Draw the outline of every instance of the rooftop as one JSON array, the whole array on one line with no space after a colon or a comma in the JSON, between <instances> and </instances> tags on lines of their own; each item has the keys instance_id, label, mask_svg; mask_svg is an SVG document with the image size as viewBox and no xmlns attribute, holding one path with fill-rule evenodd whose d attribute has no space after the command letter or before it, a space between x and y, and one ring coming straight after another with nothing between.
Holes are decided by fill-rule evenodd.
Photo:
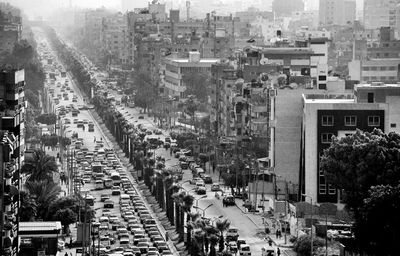
<instances>
[{"instance_id":1,"label":"rooftop","mask_svg":"<svg viewBox=\"0 0 400 256\"><path fill-rule=\"evenodd\" d=\"M221 60L219 59L201 59L198 61L193 61L193 63L216 63ZM184 59L178 58L174 59L171 59L171 61L181 63L189 63L189 59L187 58Z\"/></svg>"},{"instance_id":2,"label":"rooftop","mask_svg":"<svg viewBox=\"0 0 400 256\"><path fill-rule=\"evenodd\" d=\"M396 88L400 89L400 84L385 84L381 82L375 82L377 83L363 84L358 84L355 86L355 90L357 90L359 88L391 88Z\"/></svg>"}]
</instances>

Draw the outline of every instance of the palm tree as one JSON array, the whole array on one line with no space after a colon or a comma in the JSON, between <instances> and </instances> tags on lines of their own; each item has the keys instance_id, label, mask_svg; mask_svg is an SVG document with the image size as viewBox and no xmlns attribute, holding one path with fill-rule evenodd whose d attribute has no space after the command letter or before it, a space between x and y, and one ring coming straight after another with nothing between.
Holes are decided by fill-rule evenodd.
<instances>
[{"instance_id":1,"label":"palm tree","mask_svg":"<svg viewBox=\"0 0 400 256\"><path fill-rule=\"evenodd\" d=\"M208 238L208 239L210 243L210 254L208 255L212 256L216 256L217 255L216 250L216 248L215 247L218 242L219 239L217 235L213 234L211 234Z\"/></svg>"},{"instance_id":2,"label":"palm tree","mask_svg":"<svg viewBox=\"0 0 400 256\"><path fill-rule=\"evenodd\" d=\"M33 197L26 192L21 190L20 195L20 205L21 205L19 209L19 221L32 221L35 219L37 212L37 206L36 202Z\"/></svg>"},{"instance_id":3,"label":"palm tree","mask_svg":"<svg viewBox=\"0 0 400 256\"><path fill-rule=\"evenodd\" d=\"M205 232L200 228L198 228L198 229L194 231L194 236L193 238L194 244L193 248L194 247L192 251L192 255L205 255L204 250L204 236Z\"/></svg>"},{"instance_id":4,"label":"palm tree","mask_svg":"<svg viewBox=\"0 0 400 256\"><path fill-rule=\"evenodd\" d=\"M203 229L205 231L204 244L205 250L207 254L209 250L209 247L210 243L209 239L211 235L214 235L218 233L219 232L214 226L210 225L208 224L210 223L205 222L205 225Z\"/></svg>"},{"instance_id":5,"label":"palm tree","mask_svg":"<svg viewBox=\"0 0 400 256\"><path fill-rule=\"evenodd\" d=\"M57 171L57 165L55 161L54 157L47 155L41 150L35 150L31 158L27 158L24 164L21 169L22 173L25 173L29 175L28 180L31 181L43 181L52 180L52 173Z\"/></svg>"},{"instance_id":6,"label":"palm tree","mask_svg":"<svg viewBox=\"0 0 400 256\"><path fill-rule=\"evenodd\" d=\"M222 252L224 249L224 233L228 228L229 230L230 222L228 219L218 219L216 222L216 227L219 232L220 232L219 247L219 252Z\"/></svg>"},{"instance_id":7,"label":"palm tree","mask_svg":"<svg viewBox=\"0 0 400 256\"><path fill-rule=\"evenodd\" d=\"M25 187L32 198L36 201L37 209L37 219L47 220L52 217L48 215L49 209L52 203L56 201L62 189L55 183L46 181L45 179L41 181L28 181L25 183Z\"/></svg>"}]
</instances>

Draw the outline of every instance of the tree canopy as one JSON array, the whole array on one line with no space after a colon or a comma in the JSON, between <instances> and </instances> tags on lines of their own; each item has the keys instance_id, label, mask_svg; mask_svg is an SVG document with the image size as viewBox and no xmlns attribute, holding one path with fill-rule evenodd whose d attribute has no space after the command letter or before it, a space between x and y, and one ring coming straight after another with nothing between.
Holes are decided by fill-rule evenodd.
<instances>
[{"instance_id":1,"label":"tree canopy","mask_svg":"<svg viewBox=\"0 0 400 256\"><path fill-rule=\"evenodd\" d=\"M36 122L48 125L51 125L56 124L57 120L57 116L55 114L51 113L49 114L42 114L36 117Z\"/></svg>"},{"instance_id":2,"label":"tree canopy","mask_svg":"<svg viewBox=\"0 0 400 256\"><path fill-rule=\"evenodd\" d=\"M191 72L183 75L183 82L186 87L185 95L194 95L199 101L204 102L208 99L207 98L209 91L209 86L208 88L210 78L210 74L203 72Z\"/></svg>"},{"instance_id":3,"label":"tree canopy","mask_svg":"<svg viewBox=\"0 0 400 256\"><path fill-rule=\"evenodd\" d=\"M47 181L52 180L52 174L57 171L57 165L55 161L54 157L47 155L41 150L35 150L32 158L27 158L24 164L21 169L22 173L28 174L28 181Z\"/></svg>"},{"instance_id":4,"label":"tree canopy","mask_svg":"<svg viewBox=\"0 0 400 256\"><path fill-rule=\"evenodd\" d=\"M353 213L355 220L355 234L359 245L364 249L368 248L370 252L379 247L381 242L382 237L389 238L387 242L395 235L398 237L396 222L387 227L383 226L387 221L399 217L399 211L394 208L395 202L400 202L398 197L400 194L395 191L393 187L397 187L400 181L400 134L394 133L384 134L380 129L375 129L372 133L358 131L353 135L338 139L334 138L330 147L324 151L321 163L321 167L324 172L328 182L343 192L343 200L349 210ZM381 211L382 220L378 222L375 211L378 204ZM371 236L370 233L380 234ZM380 198L380 204L376 198ZM381 255L391 255L389 254L378 254ZM381 228L376 226L380 224ZM391 246L387 243L386 246Z\"/></svg>"}]
</instances>

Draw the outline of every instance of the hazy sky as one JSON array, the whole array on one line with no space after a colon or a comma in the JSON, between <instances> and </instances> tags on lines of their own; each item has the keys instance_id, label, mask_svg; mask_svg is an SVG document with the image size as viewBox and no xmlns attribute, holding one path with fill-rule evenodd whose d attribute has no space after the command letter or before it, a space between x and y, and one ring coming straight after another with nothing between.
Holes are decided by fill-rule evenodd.
<instances>
[{"instance_id":1,"label":"hazy sky","mask_svg":"<svg viewBox=\"0 0 400 256\"><path fill-rule=\"evenodd\" d=\"M80 7L97 8L103 6L120 10L122 0L0 0L1 1L10 2L10 3L23 8L25 13L29 15L32 18L39 16L47 16L53 10L60 7L66 7L70 5ZM148 2L152 0L132 0L135 7L146 7ZM305 0L309 3L306 4L312 9L317 9L319 4L319 0ZM355 0L357 3L357 9L362 9L363 0ZM160 0L160 2L166 2L178 3L183 1L181 0ZM218 0L226 3L232 1L238 1L236 0ZM241 0L244 1L252 1L250 0Z\"/></svg>"}]
</instances>

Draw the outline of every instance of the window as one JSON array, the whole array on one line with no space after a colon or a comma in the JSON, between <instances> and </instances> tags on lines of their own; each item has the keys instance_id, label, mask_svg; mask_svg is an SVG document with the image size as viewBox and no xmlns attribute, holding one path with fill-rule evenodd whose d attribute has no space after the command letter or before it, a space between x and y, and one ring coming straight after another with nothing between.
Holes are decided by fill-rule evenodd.
<instances>
[{"instance_id":1,"label":"window","mask_svg":"<svg viewBox=\"0 0 400 256\"><path fill-rule=\"evenodd\" d=\"M380 68L381 71L385 71L387 68L388 67L382 66Z\"/></svg>"},{"instance_id":2,"label":"window","mask_svg":"<svg viewBox=\"0 0 400 256\"><path fill-rule=\"evenodd\" d=\"M388 69L389 70L394 71L392 70L396 70L396 67L394 66L389 66Z\"/></svg>"},{"instance_id":3,"label":"window","mask_svg":"<svg viewBox=\"0 0 400 256\"><path fill-rule=\"evenodd\" d=\"M355 116L345 116L345 126L356 126L357 121L357 117Z\"/></svg>"},{"instance_id":4,"label":"window","mask_svg":"<svg viewBox=\"0 0 400 256\"><path fill-rule=\"evenodd\" d=\"M326 90L327 88L326 84L319 84L318 87L318 89L322 90Z\"/></svg>"},{"instance_id":5,"label":"window","mask_svg":"<svg viewBox=\"0 0 400 256\"><path fill-rule=\"evenodd\" d=\"M326 144L327 144L331 143L333 134L331 133L321 133L321 143Z\"/></svg>"},{"instance_id":6,"label":"window","mask_svg":"<svg viewBox=\"0 0 400 256\"><path fill-rule=\"evenodd\" d=\"M367 102L370 103L374 103L374 93L368 93L367 96Z\"/></svg>"},{"instance_id":7,"label":"window","mask_svg":"<svg viewBox=\"0 0 400 256\"><path fill-rule=\"evenodd\" d=\"M327 77L324 75L320 75L318 78L319 81L323 80L321 81L326 81Z\"/></svg>"},{"instance_id":8,"label":"window","mask_svg":"<svg viewBox=\"0 0 400 256\"><path fill-rule=\"evenodd\" d=\"M396 128L396 123L391 123L390 126L392 128Z\"/></svg>"},{"instance_id":9,"label":"window","mask_svg":"<svg viewBox=\"0 0 400 256\"><path fill-rule=\"evenodd\" d=\"M334 122L334 117L332 116L323 115L321 119L322 119L321 122L322 122L322 126L333 126Z\"/></svg>"},{"instance_id":10,"label":"window","mask_svg":"<svg viewBox=\"0 0 400 256\"><path fill-rule=\"evenodd\" d=\"M365 71L369 71L370 69L370 67L366 66L362 67L362 70Z\"/></svg>"},{"instance_id":11,"label":"window","mask_svg":"<svg viewBox=\"0 0 400 256\"><path fill-rule=\"evenodd\" d=\"M332 195L336 194L336 189L330 184L329 184L328 188L328 192L331 196Z\"/></svg>"},{"instance_id":12,"label":"window","mask_svg":"<svg viewBox=\"0 0 400 256\"><path fill-rule=\"evenodd\" d=\"M320 184L319 187L319 194L326 194L326 184Z\"/></svg>"},{"instance_id":13,"label":"window","mask_svg":"<svg viewBox=\"0 0 400 256\"><path fill-rule=\"evenodd\" d=\"M380 126L380 117L378 116L368 116L368 126Z\"/></svg>"},{"instance_id":14,"label":"window","mask_svg":"<svg viewBox=\"0 0 400 256\"><path fill-rule=\"evenodd\" d=\"M389 53L384 53L384 56L387 57L389 56Z\"/></svg>"},{"instance_id":15,"label":"window","mask_svg":"<svg viewBox=\"0 0 400 256\"><path fill-rule=\"evenodd\" d=\"M377 67L375 66L373 66L369 69L372 71L376 71L377 69Z\"/></svg>"}]
</instances>

